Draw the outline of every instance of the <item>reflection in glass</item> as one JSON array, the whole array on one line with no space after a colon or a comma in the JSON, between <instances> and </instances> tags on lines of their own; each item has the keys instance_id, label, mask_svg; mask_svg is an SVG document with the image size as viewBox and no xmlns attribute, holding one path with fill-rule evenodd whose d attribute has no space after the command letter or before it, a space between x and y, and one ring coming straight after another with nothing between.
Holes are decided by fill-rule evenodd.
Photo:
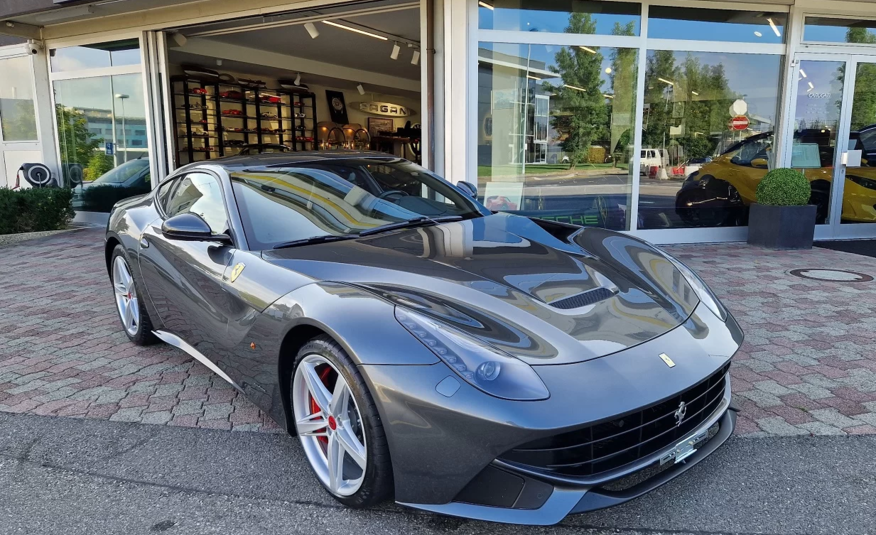
<instances>
[{"instance_id":1,"label":"reflection in glass","mask_svg":"<svg viewBox=\"0 0 876 535\"><path fill-rule=\"evenodd\" d=\"M640 171L639 228L647 229L745 225L746 221L746 206L753 202L756 185L770 167L772 136L777 114L782 57L771 55L648 51Z\"/></svg>"},{"instance_id":2,"label":"reflection in glass","mask_svg":"<svg viewBox=\"0 0 876 535\"><path fill-rule=\"evenodd\" d=\"M53 49L50 51L51 67L52 72L62 72L127 65L139 65L141 61L139 42L136 38L129 40Z\"/></svg>"},{"instance_id":3,"label":"reflection in glass","mask_svg":"<svg viewBox=\"0 0 876 535\"><path fill-rule=\"evenodd\" d=\"M801 62L797 83L797 99L795 105L795 127L790 167L801 171L809 179L812 189L812 203L818 206L816 223L823 224L829 221L830 190L833 179L842 96L845 76L845 62L835 61L817 61L805 60Z\"/></svg>"},{"instance_id":4,"label":"reflection in glass","mask_svg":"<svg viewBox=\"0 0 876 535\"><path fill-rule=\"evenodd\" d=\"M780 44L784 42L784 27L788 14L726 10L704 9L657 6L651 6L649 10L648 29L648 37L655 38L754 43L776 43Z\"/></svg>"},{"instance_id":5,"label":"reflection in glass","mask_svg":"<svg viewBox=\"0 0 876 535\"><path fill-rule=\"evenodd\" d=\"M114 173L109 177L102 178L118 166L140 159L146 161L148 152L145 113L146 109L140 74L123 75L54 81L59 144L62 166L62 174L66 184L77 187L74 193L74 209L90 211L109 211L114 203L124 198L148 192L151 188L148 163L126 167L126 173ZM121 176L125 176L126 180L117 180Z\"/></svg>"},{"instance_id":6,"label":"reflection in glass","mask_svg":"<svg viewBox=\"0 0 876 535\"><path fill-rule=\"evenodd\" d=\"M37 133L33 92L33 73L30 57L20 56L6 59L0 59L0 107L0 131L2 135L0 140L8 142L31 141L37 141Z\"/></svg>"},{"instance_id":7,"label":"reflection in glass","mask_svg":"<svg viewBox=\"0 0 876 535\"><path fill-rule=\"evenodd\" d=\"M845 149L852 151L860 151L861 159L860 167L851 161L846 169L846 179L844 183L842 213L841 223L876 223L876 63L858 63L857 67L851 114L850 136Z\"/></svg>"},{"instance_id":8,"label":"reflection in glass","mask_svg":"<svg viewBox=\"0 0 876 535\"><path fill-rule=\"evenodd\" d=\"M821 17L806 17L805 21L803 41L813 42L850 43L863 44L876 44L876 20L862 20Z\"/></svg>"},{"instance_id":9,"label":"reflection in glass","mask_svg":"<svg viewBox=\"0 0 876 535\"><path fill-rule=\"evenodd\" d=\"M634 3L606 2L583 0L483 0L479 2L479 29L526 31L564 33L583 33L605 35L616 35L615 27L629 28L629 33L624 35L639 35L641 5ZM590 27L580 27L580 21L586 21Z\"/></svg>"},{"instance_id":10,"label":"reflection in glass","mask_svg":"<svg viewBox=\"0 0 876 535\"><path fill-rule=\"evenodd\" d=\"M628 163L632 156L637 50L600 47L562 46L480 43L478 70L478 188L482 201L491 210L507 211L570 223L627 230L632 182ZM573 19L572 28L576 34L593 32L594 21ZM631 35L634 27L632 23L616 30L618 34Z\"/></svg>"}]
</instances>

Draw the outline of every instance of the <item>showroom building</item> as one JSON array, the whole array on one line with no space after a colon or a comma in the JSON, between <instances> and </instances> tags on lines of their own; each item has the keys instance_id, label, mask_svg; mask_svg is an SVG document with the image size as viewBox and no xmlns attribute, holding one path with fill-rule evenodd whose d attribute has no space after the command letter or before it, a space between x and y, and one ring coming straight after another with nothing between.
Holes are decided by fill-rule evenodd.
<instances>
[{"instance_id":1,"label":"showroom building","mask_svg":"<svg viewBox=\"0 0 876 535\"><path fill-rule=\"evenodd\" d=\"M712 1L462 0L287 1L269 0L114 0L110 1L12 0L0 5L0 187L29 187L32 182L17 172L24 163L44 163L51 172L51 183L76 188L77 210L100 213L121 196L143 193L180 165L252 151L372 148L417 161L450 180L477 183L480 199L491 209L626 231L658 243L745 241L748 210L758 183L770 168L793 167L809 178L818 212L816 239L876 237L876 6L872 2L829 0Z\"/></svg>"}]
</instances>

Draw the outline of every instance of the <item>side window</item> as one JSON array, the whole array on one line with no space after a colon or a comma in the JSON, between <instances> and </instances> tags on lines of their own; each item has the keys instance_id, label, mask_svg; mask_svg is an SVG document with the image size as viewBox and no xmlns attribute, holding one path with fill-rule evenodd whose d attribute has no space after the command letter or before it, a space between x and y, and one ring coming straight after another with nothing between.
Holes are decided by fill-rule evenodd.
<instances>
[{"instance_id":1,"label":"side window","mask_svg":"<svg viewBox=\"0 0 876 535\"><path fill-rule=\"evenodd\" d=\"M214 234L220 234L225 233L228 227L226 212L219 183L213 176L200 173L191 173L178 180L180 185L170 195L165 212L168 217L186 213L197 214L207 222Z\"/></svg>"},{"instance_id":2,"label":"side window","mask_svg":"<svg viewBox=\"0 0 876 535\"><path fill-rule=\"evenodd\" d=\"M174 178L165 182L159 186L159 190L157 194L157 201L162 210L166 213L168 206L169 197L174 185L177 183L178 179Z\"/></svg>"}]
</instances>

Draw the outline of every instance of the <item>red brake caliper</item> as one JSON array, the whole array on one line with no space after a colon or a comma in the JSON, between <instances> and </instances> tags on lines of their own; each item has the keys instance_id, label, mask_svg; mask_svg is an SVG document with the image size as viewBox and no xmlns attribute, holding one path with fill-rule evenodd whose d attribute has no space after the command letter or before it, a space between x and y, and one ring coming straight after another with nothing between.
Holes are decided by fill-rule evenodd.
<instances>
[{"instance_id":1,"label":"red brake caliper","mask_svg":"<svg viewBox=\"0 0 876 535\"><path fill-rule=\"evenodd\" d=\"M319 374L319 376L324 385L328 386L326 382L328 377L331 372L331 368L329 366L325 366L323 370ZM312 414L318 413L321 409L320 408L311 395L310 398L310 409ZM317 437L318 441L323 445L327 447L328 443L328 437L321 436ZM328 415L323 414L327 422L328 420Z\"/></svg>"}]
</instances>

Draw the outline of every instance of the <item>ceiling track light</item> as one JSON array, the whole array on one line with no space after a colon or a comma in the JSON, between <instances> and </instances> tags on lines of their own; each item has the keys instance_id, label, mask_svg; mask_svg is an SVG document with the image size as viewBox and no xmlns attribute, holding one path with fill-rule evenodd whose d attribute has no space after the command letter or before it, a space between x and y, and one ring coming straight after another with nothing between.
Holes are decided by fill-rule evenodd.
<instances>
[{"instance_id":1,"label":"ceiling track light","mask_svg":"<svg viewBox=\"0 0 876 535\"><path fill-rule=\"evenodd\" d=\"M401 48L398 42L395 42L390 56L392 60L397 60L399 56Z\"/></svg>"},{"instance_id":2,"label":"ceiling track light","mask_svg":"<svg viewBox=\"0 0 876 535\"><path fill-rule=\"evenodd\" d=\"M578 91L582 92L586 92L586 89L577 86L566 84L564 84L564 87L567 88Z\"/></svg>"},{"instance_id":3,"label":"ceiling track light","mask_svg":"<svg viewBox=\"0 0 876 535\"><path fill-rule=\"evenodd\" d=\"M364 86L360 83L356 86L360 95L365 95L365 91Z\"/></svg>"},{"instance_id":4,"label":"ceiling track light","mask_svg":"<svg viewBox=\"0 0 876 535\"><path fill-rule=\"evenodd\" d=\"M294 85L296 86L300 86L301 80L301 74L299 73L297 73L296 77L294 80Z\"/></svg>"},{"instance_id":5,"label":"ceiling track light","mask_svg":"<svg viewBox=\"0 0 876 535\"><path fill-rule=\"evenodd\" d=\"M333 21L323 20L322 22L325 24L352 32L357 33L385 41L389 40L387 37L379 35L356 28L342 24L337 23Z\"/></svg>"},{"instance_id":6,"label":"ceiling track light","mask_svg":"<svg viewBox=\"0 0 876 535\"><path fill-rule=\"evenodd\" d=\"M494 6L482 0L477 3L480 5L480 6L488 9L492 11L494 10Z\"/></svg>"},{"instance_id":7,"label":"ceiling track light","mask_svg":"<svg viewBox=\"0 0 876 535\"><path fill-rule=\"evenodd\" d=\"M579 46L579 48L587 52L592 54L596 54L597 53L596 50L589 48L585 46Z\"/></svg>"},{"instance_id":8,"label":"ceiling track light","mask_svg":"<svg viewBox=\"0 0 876 535\"><path fill-rule=\"evenodd\" d=\"M767 20L772 30L773 30L777 37L781 37L782 36L780 31L777 26L772 19L773 18L767 18Z\"/></svg>"},{"instance_id":9,"label":"ceiling track light","mask_svg":"<svg viewBox=\"0 0 876 535\"><path fill-rule=\"evenodd\" d=\"M420 57L420 53L418 49L414 49L411 62L412 65L418 65Z\"/></svg>"},{"instance_id":10,"label":"ceiling track light","mask_svg":"<svg viewBox=\"0 0 876 535\"><path fill-rule=\"evenodd\" d=\"M172 39L178 46L182 47L186 45L187 39L184 35L178 32L174 32L170 34Z\"/></svg>"},{"instance_id":11,"label":"ceiling track light","mask_svg":"<svg viewBox=\"0 0 876 535\"><path fill-rule=\"evenodd\" d=\"M306 22L304 26L307 32L308 32L312 39L315 39L320 35L318 30L315 25L311 22Z\"/></svg>"}]
</instances>

